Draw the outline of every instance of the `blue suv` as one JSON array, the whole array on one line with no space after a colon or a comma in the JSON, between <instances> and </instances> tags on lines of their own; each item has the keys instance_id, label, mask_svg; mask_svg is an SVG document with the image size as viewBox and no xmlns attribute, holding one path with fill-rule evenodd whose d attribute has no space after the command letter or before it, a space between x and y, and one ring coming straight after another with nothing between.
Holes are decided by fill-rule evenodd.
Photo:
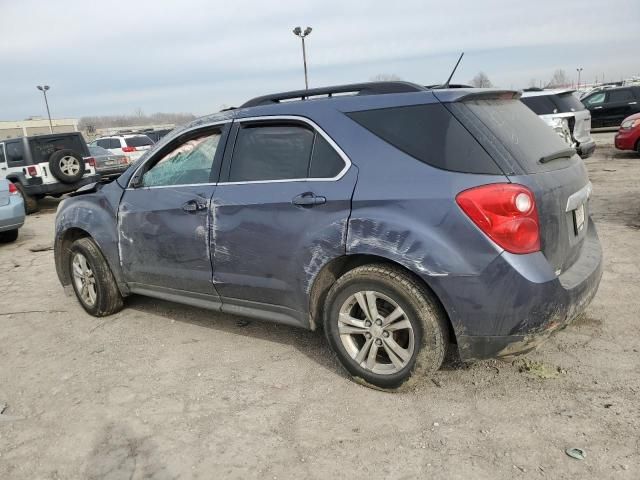
<instances>
[{"instance_id":1,"label":"blue suv","mask_svg":"<svg viewBox=\"0 0 640 480\"><path fill-rule=\"evenodd\" d=\"M322 328L333 351L352 376L381 388L396 388L413 376L438 370L449 347L456 345L462 360L509 356L529 350L584 310L596 292L601 276L602 251L589 211L591 187L582 159L520 101L518 92L477 89L430 89L406 82L378 82L283 93L256 98L237 108L199 119L167 135L113 183L88 186L59 204L56 221L55 256L59 279L91 315L104 316L122 309L124 296L139 294L229 313L311 329Z\"/></svg>"}]
</instances>

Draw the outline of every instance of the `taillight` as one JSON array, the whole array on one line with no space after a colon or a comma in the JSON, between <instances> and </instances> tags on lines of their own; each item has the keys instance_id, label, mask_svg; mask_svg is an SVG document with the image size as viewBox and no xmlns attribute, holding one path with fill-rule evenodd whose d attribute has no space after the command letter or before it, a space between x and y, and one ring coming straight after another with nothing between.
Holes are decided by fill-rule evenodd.
<instances>
[{"instance_id":1,"label":"taillight","mask_svg":"<svg viewBox=\"0 0 640 480\"><path fill-rule=\"evenodd\" d=\"M30 176L37 176L37 170L35 166L29 166L28 168L27 166L27 171Z\"/></svg>"},{"instance_id":2,"label":"taillight","mask_svg":"<svg viewBox=\"0 0 640 480\"><path fill-rule=\"evenodd\" d=\"M496 243L505 250L512 253L521 254L532 253L540 250L539 219L534 194L528 189L520 184L490 184L463 191L456 196L456 201L460 207L479 228Z\"/></svg>"},{"instance_id":3,"label":"taillight","mask_svg":"<svg viewBox=\"0 0 640 480\"><path fill-rule=\"evenodd\" d=\"M96 165L96 161L94 157L86 157L85 160L86 163L90 165L88 166L95 167Z\"/></svg>"},{"instance_id":4,"label":"taillight","mask_svg":"<svg viewBox=\"0 0 640 480\"><path fill-rule=\"evenodd\" d=\"M122 147L122 151L125 152L132 152L136 151L136 147L124 146L126 147Z\"/></svg>"},{"instance_id":5,"label":"taillight","mask_svg":"<svg viewBox=\"0 0 640 480\"><path fill-rule=\"evenodd\" d=\"M10 195L19 194L19 192L16 186L11 182L9 182L9 193Z\"/></svg>"}]
</instances>

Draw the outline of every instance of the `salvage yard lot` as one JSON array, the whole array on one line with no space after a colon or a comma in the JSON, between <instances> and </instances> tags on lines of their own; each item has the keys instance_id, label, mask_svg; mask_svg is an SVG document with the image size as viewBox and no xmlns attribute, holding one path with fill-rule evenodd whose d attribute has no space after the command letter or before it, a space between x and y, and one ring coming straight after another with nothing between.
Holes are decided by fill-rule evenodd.
<instances>
[{"instance_id":1,"label":"salvage yard lot","mask_svg":"<svg viewBox=\"0 0 640 480\"><path fill-rule=\"evenodd\" d=\"M123 312L100 320L85 313L74 297L65 297L56 277L52 251L33 248L52 243L56 201L47 199L40 214L29 216L17 242L0 246L0 412L0 479L115 478L554 478L640 479L640 157L612 150L612 133L594 134L599 149L586 161L595 190L591 206L605 253L605 270L601 288L586 314L535 351L513 362L487 361L464 367L451 358L441 371L404 392L391 394L365 388L349 380L327 347L322 334L244 319L142 297L130 297ZM564 453L571 446L586 450L585 460L575 460Z\"/></svg>"}]
</instances>

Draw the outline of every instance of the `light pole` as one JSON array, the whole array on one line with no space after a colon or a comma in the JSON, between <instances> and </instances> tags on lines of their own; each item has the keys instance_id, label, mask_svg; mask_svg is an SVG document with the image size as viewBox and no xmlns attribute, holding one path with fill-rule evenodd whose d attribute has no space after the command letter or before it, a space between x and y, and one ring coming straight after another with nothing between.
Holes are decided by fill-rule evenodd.
<instances>
[{"instance_id":1,"label":"light pole","mask_svg":"<svg viewBox=\"0 0 640 480\"><path fill-rule=\"evenodd\" d=\"M307 26L303 32L300 26L293 28L293 33L297 36L301 38L302 43L303 57L304 68L305 84L305 89L308 89L308 79L307 68L306 57L305 38L312 32L312 28Z\"/></svg>"},{"instance_id":2,"label":"light pole","mask_svg":"<svg viewBox=\"0 0 640 480\"><path fill-rule=\"evenodd\" d=\"M578 67L580 68L576 68L576 70L578 73L578 88L579 90L580 86L581 73L583 69L582 67Z\"/></svg>"},{"instance_id":3,"label":"light pole","mask_svg":"<svg viewBox=\"0 0 640 480\"><path fill-rule=\"evenodd\" d=\"M48 85L41 86L39 85L38 84L37 89L43 92L46 107L47 111L50 129L50 133L53 133L53 130L51 117L46 93L50 88Z\"/></svg>"}]
</instances>

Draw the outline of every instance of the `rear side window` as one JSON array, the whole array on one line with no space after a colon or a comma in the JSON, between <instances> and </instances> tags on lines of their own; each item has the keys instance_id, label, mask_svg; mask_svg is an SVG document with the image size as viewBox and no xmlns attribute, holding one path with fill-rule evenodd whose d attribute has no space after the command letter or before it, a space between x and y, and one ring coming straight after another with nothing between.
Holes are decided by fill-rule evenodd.
<instances>
[{"instance_id":1,"label":"rear side window","mask_svg":"<svg viewBox=\"0 0 640 480\"><path fill-rule=\"evenodd\" d=\"M610 90L608 93L608 98L607 103L621 103L633 101L635 100L633 93L630 89L623 89L619 90Z\"/></svg>"},{"instance_id":2,"label":"rear side window","mask_svg":"<svg viewBox=\"0 0 640 480\"><path fill-rule=\"evenodd\" d=\"M440 169L467 173L490 174L501 174L502 172L474 138L462 125L443 105L439 104L420 105L353 112L346 114L352 119L385 141L420 161Z\"/></svg>"},{"instance_id":3,"label":"rear side window","mask_svg":"<svg viewBox=\"0 0 640 480\"><path fill-rule=\"evenodd\" d=\"M557 159L547 163L541 163L540 159L545 156L568 149L567 144L532 111L516 99L479 99L466 101L462 103L453 103L449 105L454 112L474 133L485 148L497 158L505 158L500 152L506 149L508 156L515 160L526 173L534 173L564 168L570 164L570 160L565 158Z\"/></svg>"},{"instance_id":4,"label":"rear side window","mask_svg":"<svg viewBox=\"0 0 640 480\"><path fill-rule=\"evenodd\" d=\"M24 147L21 139L20 141L8 142L6 144L6 153L8 162L12 163L23 162L24 160Z\"/></svg>"},{"instance_id":5,"label":"rear side window","mask_svg":"<svg viewBox=\"0 0 640 480\"><path fill-rule=\"evenodd\" d=\"M133 137L125 138L126 145L130 147L137 147L148 146L153 145L153 141L149 138L146 136L135 136L137 137Z\"/></svg>"},{"instance_id":6,"label":"rear side window","mask_svg":"<svg viewBox=\"0 0 640 480\"><path fill-rule=\"evenodd\" d=\"M113 138L109 140L109 146L106 148L116 149L121 148L121 142L119 138Z\"/></svg>"},{"instance_id":7,"label":"rear side window","mask_svg":"<svg viewBox=\"0 0 640 480\"><path fill-rule=\"evenodd\" d=\"M299 179L307 177L315 133L311 130L300 125L247 125L240 128L236 139L229 177L229 182L271 180Z\"/></svg>"}]
</instances>

